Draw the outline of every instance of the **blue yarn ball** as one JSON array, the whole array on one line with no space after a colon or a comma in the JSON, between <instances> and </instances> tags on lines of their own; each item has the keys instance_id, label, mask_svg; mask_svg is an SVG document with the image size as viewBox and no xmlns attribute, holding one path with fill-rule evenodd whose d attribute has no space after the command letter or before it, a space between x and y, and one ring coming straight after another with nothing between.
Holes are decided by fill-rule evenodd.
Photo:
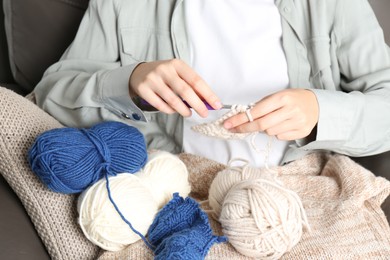
<instances>
[{"instance_id":1,"label":"blue yarn ball","mask_svg":"<svg viewBox=\"0 0 390 260\"><path fill-rule=\"evenodd\" d=\"M130 173L138 172L145 164L147 160L147 151L144 137L139 130L134 127L118 122L102 122L88 129L68 128L60 128L47 131L38 136L34 143L28 152L28 161L33 171L48 188L56 192L64 193L68 194L81 192L89 186L93 184L106 175L114 175L125 172Z\"/></svg>"}]
</instances>

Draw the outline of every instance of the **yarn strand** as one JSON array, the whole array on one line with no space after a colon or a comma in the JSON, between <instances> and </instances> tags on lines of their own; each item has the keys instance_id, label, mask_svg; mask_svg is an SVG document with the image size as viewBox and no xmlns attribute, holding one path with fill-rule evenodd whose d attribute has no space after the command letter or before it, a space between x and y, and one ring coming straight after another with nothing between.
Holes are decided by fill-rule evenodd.
<instances>
[{"instance_id":1,"label":"yarn strand","mask_svg":"<svg viewBox=\"0 0 390 260\"><path fill-rule=\"evenodd\" d=\"M145 236L144 236L132 226L132 224L127 220L118 207L112 197L111 191L109 185L109 181L108 174L105 174L106 184L107 191L109 199L111 203L114 207L117 212L125 223L129 226L131 230L139 236L149 248L153 251L155 250L155 247L147 240Z\"/></svg>"}]
</instances>

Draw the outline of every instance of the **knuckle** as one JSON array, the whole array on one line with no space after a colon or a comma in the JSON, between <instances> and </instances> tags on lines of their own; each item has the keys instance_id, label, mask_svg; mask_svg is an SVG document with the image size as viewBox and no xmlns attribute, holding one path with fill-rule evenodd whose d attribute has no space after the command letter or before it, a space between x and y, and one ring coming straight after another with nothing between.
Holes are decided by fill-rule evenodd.
<instances>
[{"instance_id":1,"label":"knuckle","mask_svg":"<svg viewBox=\"0 0 390 260\"><path fill-rule=\"evenodd\" d=\"M303 117L299 117L297 121L298 125L302 127L306 127L307 123L307 122L306 118L302 116Z\"/></svg>"},{"instance_id":2,"label":"knuckle","mask_svg":"<svg viewBox=\"0 0 390 260\"><path fill-rule=\"evenodd\" d=\"M312 130L310 127L305 127L303 131L304 133L305 138L306 136L310 135L310 134Z\"/></svg>"},{"instance_id":3,"label":"knuckle","mask_svg":"<svg viewBox=\"0 0 390 260\"><path fill-rule=\"evenodd\" d=\"M145 76L145 78L142 83L147 84L147 82L151 82L151 83L155 82L158 77L158 73L157 73L154 71L153 71L149 73Z\"/></svg>"},{"instance_id":4,"label":"knuckle","mask_svg":"<svg viewBox=\"0 0 390 260\"><path fill-rule=\"evenodd\" d=\"M268 130L265 125L263 121L261 120L257 120L254 122L256 122L258 130L263 132L268 133L267 130L268 132Z\"/></svg>"},{"instance_id":5,"label":"knuckle","mask_svg":"<svg viewBox=\"0 0 390 260\"><path fill-rule=\"evenodd\" d=\"M171 95L167 97L165 101L172 107L177 107L181 102L181 101L178 97L174 95Z\"/></svg>"},{"instance_id":6,"label":"knuckle","mask_svg":"<svg viewBox=\"0 0 390 260\"><path fill-rule=\"evenodd\" d=\"M292 103L292 98L290 94L288 93L282 92L284 93L280 93L280 98L279 96L280 101L284 104L288 104Z\"/></svg>"},{"instance_id":7,"label":"knuckle","mask_svg":"<svg viewBox=\"0 0 390 260\"><path fill-rule=\"evenodd\" d=\"M166 64L162 63L158 65L155 68L154 73L152 72L153 74L158 75L162 75L166 73L167 69L167 68Z\"/></svg>"},{"instance_id":8,"label":"knuckle","mask_svg":"<svg viewBox=\"0 0 390 260\"><path fill-rule=\"evenodd\" d=\"M195 89L199 89L202 82L202 80L199 75L193 75L189 80L189 84Z\"/></svg>"},{"instance_id":9,"label":"knuckle","mask_svg":"<svg viewBox=\"0 0 390 260\"><path fill-rule=\"evenodd\" d=\"M183 84L180 84L177 88L176 90L179 95L184 98L190 96L193 92L192 90Z\"/></svg>"},{"instance_id":10,"label":"knuckle","mask_svg":"<svg viewBox=\"0 0 390 260\"><path fill-rule=\"evenodd\" d=\"M267 135L271 136L275 136L276 135L276 131L271 129L268 129L264 131Z\"/></svg>"},{"instance_id":11,"label":"knuckle","mask_svg":"<svg viewBox=\"0 0 390 260\"><path fill-rule=\"evenodd\" d=\"M176 58L169 60L169 64L170 64L175 67L176 66L181 66L182 65L182 61Z\"/></svg>"}]
</instances>

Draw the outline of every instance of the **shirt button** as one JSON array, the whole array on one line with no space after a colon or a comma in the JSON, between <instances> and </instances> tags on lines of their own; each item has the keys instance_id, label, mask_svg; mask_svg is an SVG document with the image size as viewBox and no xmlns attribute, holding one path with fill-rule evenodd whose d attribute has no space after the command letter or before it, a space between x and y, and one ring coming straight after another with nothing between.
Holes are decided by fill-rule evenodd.
<instances>
[{"instance_id":1,"label":"shirt button","mask_svg":"<svg viewBox=\"0 0 390 260\"><path fill-rule=\"evenodd\" d=\"M284 12L289 13L291 10L289 7L284 7Z\"/></svg>"},{"instance_id":2,"label":"shirt button","mask_svg":"<svg viewBox=\"0 0 390 260\"><path fill-rule=\"evenodd\" d=\"M132 116L134 120L139 121L141 118L141 116L136 113L133 113Z\"/></svg>"}]
</instances>

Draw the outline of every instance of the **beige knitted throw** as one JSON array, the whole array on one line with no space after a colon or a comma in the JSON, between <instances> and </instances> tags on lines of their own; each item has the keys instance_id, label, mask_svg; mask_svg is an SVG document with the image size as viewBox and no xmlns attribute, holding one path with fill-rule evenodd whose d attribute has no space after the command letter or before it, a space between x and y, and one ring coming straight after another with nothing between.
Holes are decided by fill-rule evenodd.
<instances>
[{"instance_id":1,"label":"beige knitted throw","mask_svg":"<svg viewBox=\"0 0 390 260\"><path fill-rule=\"evenodd\" d=\"M390 193L390 182L382 177L377 177L372 173L357 164L346 156L336 155L325 153L315 153L282 167L275 167L279 177L286 187L295 191L301 198L306 211L311 228L311 233L304 232L300 242L282 257L283 259L389 259L390 253L390 228L383 211L379 206ZM188 167L192 189L191 196L201 201L206 200L208 196L208 190L213 179L219 171L223 170L226 166L204 158L188 154L181 154L180 157ZM119 252L106 252L102 250L98 260L119 259L153 259L153 254L142 242L138 242ZM250 259L238 253L229 243L213 245L205 259ZM222 234L221 227L219 223L209 217L212 228L216 234Z\"/></svg>"},{"instance_id":2,"label":"beige knitted throw","mask_svg":"<svg viewBox=\"0 0 390 260\"><path fill-rule=\"evenodd\" d=\"M50 129L62 127L62 125L52 117L25 98L7 89L0 87L0 174L4 177L20 199L32 221L52 260L82 260L95 259L98 253L98 247L89 242L83 234L77 223L76 195L68 195L52 192L45 186L31 170L27 160L27 152L38 135ZM35 256L29 256L25 255L25 259L31 259ZM33 96L29 96L29 100L33 101ZM0 215L3 210L8 210L0 208ZM0 235L6 235L1 230Z\"/></svg>"}]
</instances>

